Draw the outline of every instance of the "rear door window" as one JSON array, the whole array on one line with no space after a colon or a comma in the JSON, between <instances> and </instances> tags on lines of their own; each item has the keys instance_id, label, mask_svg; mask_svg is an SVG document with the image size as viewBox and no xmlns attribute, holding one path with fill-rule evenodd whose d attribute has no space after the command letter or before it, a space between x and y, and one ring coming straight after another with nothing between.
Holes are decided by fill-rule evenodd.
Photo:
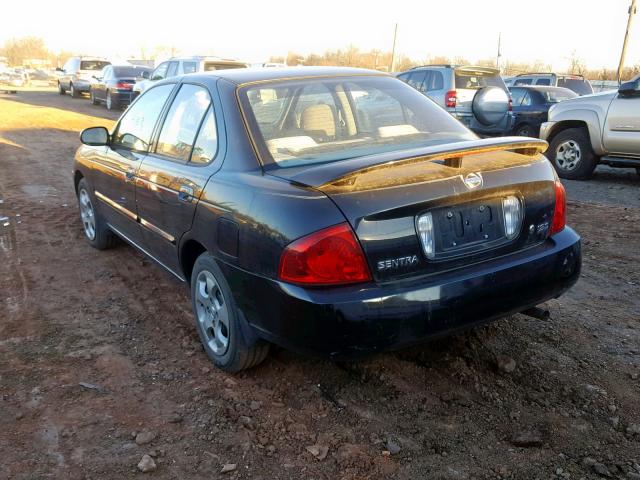
<instances>
[{"instance_id":1,"label":"rear door window","mask_svg":"<svg viewBox=\"0 0 640 480\"><path fill-rule=\"evenodd\" d=\"M196 135L201 124L205 113L211 104L210 98L206 89L197 85L184 84L174 99L165 119L158 140L156 153L173 158L179 161L187 162L190 158Z\"/></svg>"},{"instance_id":2,"label":"rear door window","mask_svg":"<svg viewBox=\"0 0 640 480\"><path fill-rule=\"evenodd\" d=\"M540 78L536 80L536 85L546 86L550 86L551 84L551 79L547 78Z\"/></svg>"},{"instance_id":3,"label":"rear door window","mask_svg":"<svg viewBox=\"0 0 640 480\"><path fill-rule=\"evenodd\" d=\"M176 76L179 64L178 62L170 62L168 68L166 77L168 78L171 77Z\"/></svg>"},{"instance_id":4,"label":"rear door window","mask_svg":"<svg viewBox=\"0 0 640 480\"><path fill-rule=\"evenodd\" d=\"M512 88L510 91L512 98L512 103L513 107L519 107L521 104L526 92L524 89L520 88Z\"/></svg>"},{"instance_id":5,"label":"rear door window","mask_svg":"<svg viewBox=\"0 0 640 480\"><path fill-rule=\"evenodd\" d=\"M154 70L151 76L151 80L160 80L165 78L166 76L167 70L169 65L168 62L163 62Z\"/></svg>"},{"instance_id":6,"label":"rear door window","mask_svg":"<svg viewBox=\"0 0 640 480\"><path fill-rule=\"evenodd\" d=\"M557 86L567 88L581 95L587 95L593 93L593 89L591 85L588 81L582 79L560 78L558 82Z\"/></svg>"},{"instance_id":7,"label":"rear door window","mask_svg":"<svg viewBox=\"0 0 640 480\"><path fill-rule=\"evenodd\" d=\"M206 164L213 160L217 152L218 142L217 130L213 106L210 106L208 110L204 121L201 127L196 140L191 157L190 163L199 165Z\"/></svg>"},{"instance_id":8,"label":"rear door window","mask_svg":"<svg viewBox=\"0 0 640 480\"><path fill-rule=\"evenodd\" d=\"M130 106L121 119L113 136L113 145L137 151L148 151L154 129L160 114L174 86L173 84L157 86L150 89L141 95L138 100Z\"/></svg>"},{"instance_id":9,"label":"rear door window","mask_svg":"<svg viewBox=\"0 0 640 480\"><path fill-rule=\"evenodd\" d=\"M417 71L419 72L414 72L410 74L408 78L407 83L416 89L422 92L423 85L428 72L426 71Z\"/></svg>"},{"instance_id":10,"label":"rear door window","mask_svg":"<svg viewBox=\"0 0 640 480\"><path fill-rule=\"evenodd\" d=\"M514 85L531 85L533 81L533 79L529 78L520 78L515 80Z\"/></svg>"},{"instance_id":11,"label":"rear door window","mask_svg":"<svg viewBox=\"0 0 640 480\"><path fill-rule=\"evenodd\" d=\"M110 65L110 62L106 61L88 60L84 60L80 62L80 70L101 71L105 66Z\"/></svg>"},{"instance_id":12,"label":"rear door window","mask_svg":"<svg viewBox=\"0 0 640 480\"><path fill-rule=\"evenodd\" d=\"M197 62L193 61L186 61L184 62L183 63L183 70L184 74L186 74L193 73L197 71Z\"/></svg>"}]
</instances>

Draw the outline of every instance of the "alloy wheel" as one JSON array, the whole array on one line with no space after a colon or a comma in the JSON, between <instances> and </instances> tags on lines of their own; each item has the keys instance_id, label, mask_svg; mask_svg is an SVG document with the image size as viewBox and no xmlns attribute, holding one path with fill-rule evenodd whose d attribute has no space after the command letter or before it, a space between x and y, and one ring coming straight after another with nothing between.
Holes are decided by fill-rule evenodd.
<instances>
[{"instance_id":1,"label":"alloy wheel","mask_svg":"<svg viewBox=\"0 0 640 480\"><path fill-rule=\"evenodd\" d=\"M579 144L573 140L568 140L559 144L556 149L556 163L559 168L566 171L572 171L576 169L582 157L582 152Z\"/></svg>"},{"instance_id":2,"label":"alloy wheel","mask_svg":"<svg viewBox=\"0 0 640 480\"><path fill-rule=\"evenodd\" d=\"M107 93L106 102L106 106L108 110L111 110L112 108L112 102L111 93L109 92Z\"/></svg>"},{"instance_id":3,"label":"alloy wheel","mask_svg":"<svg viewBox=\"0 0 640 480\"><path fill-rule=\"evenodd\" d=\"M196 308L197 318L206 343L213 352L217 355L224 355L228 349L230 333L229 320L229 313L228 306L221 289L213 274L207 270L203 270L198 276L196 280Z\"/></svg>"},{"instance_id":4,"label":"alloy wheel","mask_svg":"<svg viewBox=\"0 0 640 480\"><path fill-rule=\"evenodd\" d=\"M88 192L84 189L80 189L79 196L80 212L85 234L90 241L94 240L96 235L95 212L90 198Z\"/></svg>"}]
</instances>

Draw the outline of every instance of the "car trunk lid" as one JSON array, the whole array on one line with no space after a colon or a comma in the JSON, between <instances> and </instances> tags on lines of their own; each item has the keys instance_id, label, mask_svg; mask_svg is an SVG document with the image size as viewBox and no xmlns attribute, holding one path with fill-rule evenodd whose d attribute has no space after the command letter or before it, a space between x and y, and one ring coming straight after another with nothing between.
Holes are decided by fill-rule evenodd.
<instances>
[{"instance_id":1,"label":"car trunk lid","mask_svg":"<svg viewBox=\"0 0 640 480\"><path fill-rule=\"evenodd\" d=\"M400 152L312 166L280 169L270 172L297 184L322 191L331 198L347 218L362 246L375 281L383 282L448 270L528 247L545 239L551 222L555 200L554 187L555 178L548 161L539 153L546 148L546 143L539 140L516 138L488 139L435 146L409 152ZM503 199L509 196L518 198L522 207L522 221L518 235L511 240L505 236ZM428 259L417 229L418 217L427 212L431 213L434 228L435 256Z\"/></svg>"}]
</instances>

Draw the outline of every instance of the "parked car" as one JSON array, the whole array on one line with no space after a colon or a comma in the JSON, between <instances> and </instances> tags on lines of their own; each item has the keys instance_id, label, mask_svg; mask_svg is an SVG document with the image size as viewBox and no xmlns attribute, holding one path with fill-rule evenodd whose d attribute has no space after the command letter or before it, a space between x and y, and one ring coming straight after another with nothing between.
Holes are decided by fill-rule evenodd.
<instances>
[{"instance_id":1,"label":"parked car","mask_svg":"<svg viewBox=\"0 0 640 480\"><path fill-rule=\"evenodd\" d=\"M521 86L509 88L512 98L515 121L515 125L513 131L515 135L531 137L538 137L541 124L547 121L549 109L558 102L577 97L576 93L566 88L539 86Z\"/></svg>"},{"instance_id":2,"label":"parked car","mask_svg":"<svg viewBox=\"0 0 640 480\"><path fill-rule=\"evenodd\" d=\"M78 98L83 92L88 93L90 89L90 85L94 75L99 72L106 66L110 64L108 60L97 57L71 57L60 70L61 74L58 79L58 92L63 96L68 90L73 98Z\"/></svg>"},{"instance_id":3,"label":"parked car","mask_svg":"<svg viewBox=\"0 0 640 480\"><path fill-rule=\"evenodd\" d=\"M396 76L436 102L474 132L484 136L507 135L512 131L514 118L512 113L509 92L497 69L482 67L446 65L431 65L415 68Z\"/></svg>"},{"instance_id":4,"label":"parked car","mask_svg":"<svg viewBox=\"0 0 640 480\"><path fill-rule=\"evenodd\" d=\"M134 96L138 95L154 83L163 79L185 74L220 70L227 69L247 68L247 64L238 60L209 56L192 56L188 57L175 57L163 62L156 67L148 80L139 82L134 87Z\"/></svg>"},{"instance_id":5,"label":"parked car","mask_svg":"<svg viewBox=\"0 0 640 480\"><path fill-rule=\"evenodd\" d=\"M124 65L120 66L108 65L99 74L94 77L95 81L91 83L90 90L90 96L91 100L94 105L104 102L107 109L111 110L120 108L128 105L132 102L133 87L137 81L141 81L149 77L152 70L151 68L131 65Z\"/></svg>"},{"instance_id":6,"label":"parked car","mask_svg":"<svg viewBox=\"0 0 640 480\"><path fill-rule=\"evenodd\" d=\"M549 121L541 125L540 138L548 141L550 145L547 155L561 177L569 179L584 179L589 177L599 162L615 167L635 167L640 175L640 75L621 85L617 91L612 91L571 99L553 106L549 111Z\"/></svg>"},{"instance_id":7,"label":"parked car","mask_svg":"<svg viewBox=\"0 0 640 480\"><path fill-rule=\"evenodd\" d=\"M565 224L565 191L542 152L547 143L529 138L481 139L420 93L385 73L351 68L306 67L226 70L166 79L155 84L131 104L111 131L99 126L84 130L75 159L74 180L86 239L97 250L112 246L115 235L132 244L190 287L196 327L207 354L218 367L231 372L254 366L265 358L270 343L340 359L406 346L527 309L562 294L578 279L581 261L579 236Z\"/></svg>"},{"instance_id":8,"label":"parked car","mask_svg":"<svg viewBox=\"0 0 640 480\"><path fill-rule=\"evenodd\" d=\"M594 93L591 83L581 75L565 75L553 73L528 73L517 75L511 78L508 86L524 86L528 85L543 86L549 86L567 88L573 91L579 95L588 95Z\"/></svg>"}]
</instances>

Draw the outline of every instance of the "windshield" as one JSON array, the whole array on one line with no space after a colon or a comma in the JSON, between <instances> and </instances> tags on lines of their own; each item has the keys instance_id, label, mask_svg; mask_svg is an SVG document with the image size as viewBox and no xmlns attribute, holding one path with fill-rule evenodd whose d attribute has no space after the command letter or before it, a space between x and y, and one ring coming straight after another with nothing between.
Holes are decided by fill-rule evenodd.
<instances>
[{"instance_id":1,"label":"windshield","mask_svg":"<svg viewBox=\"0 0 640 480\"><path fill-rule=\"evenodd\" d=\"M209 71L222 70L231 69L246 68L246 65L241 63L228 63L208 62L204 62L204 71Z\"/></svg>"},{"instance_id":2,"label":"windshield","mask_svg":"<svg viewBox=\"0 0 640 480\"><path fill-rule=\"evenodd\" d=\"M92 61L86 60L81 61L80 70L84 70L97 71L102 70L106 66L111 64L107 61L91 60Z\"/></svg>"},{"instance_id":3,"label":"windshield","mask_svg":"<svg viewBox=\"0 0 640 480\"><path fill-rule=\"evenodd\" d=\"M545 102L552 103L558 103L565 100L577 97L578 95L574 92L570 90L566 89L561 90L540 90L539 92L543 95Z\"/></svg>"},{"instance_id":4,"label":"windshield","mask_svg":"<svg viewBox=\"0 0 640 480\"><path fill-rule=\"evenodd\" d=\"M403 82L391 77L352 77L271 82L241 89L240 96L244 113L263 162L284 167L343 160L358 157L437 144L476 139L475 135L433 102Z\"/></svg>"},{"instance_id":5,"label":"windshield","mask_svg":"<svg viewBox=\"0 0 640 480\"><path fill-rule=\"evenodd\" d=\"M144 71L151 72L151 68L141 67L130 67L124 66L126 67L113 67L113 72L115 77L141 77Z\"/></svg>"},{"instance_id":6,"label":"windshield","mask_svg":"<svg viewBox=\"0 0 640 480\"><path fill-rule=\"evenodd\" d=\"M581 79L563 78L559 78L557 84L558 88L559 87L567 88L575 92L580 95L587 95L593 93L593 89L588 81Z\"/></svg>"}]
</instances>

